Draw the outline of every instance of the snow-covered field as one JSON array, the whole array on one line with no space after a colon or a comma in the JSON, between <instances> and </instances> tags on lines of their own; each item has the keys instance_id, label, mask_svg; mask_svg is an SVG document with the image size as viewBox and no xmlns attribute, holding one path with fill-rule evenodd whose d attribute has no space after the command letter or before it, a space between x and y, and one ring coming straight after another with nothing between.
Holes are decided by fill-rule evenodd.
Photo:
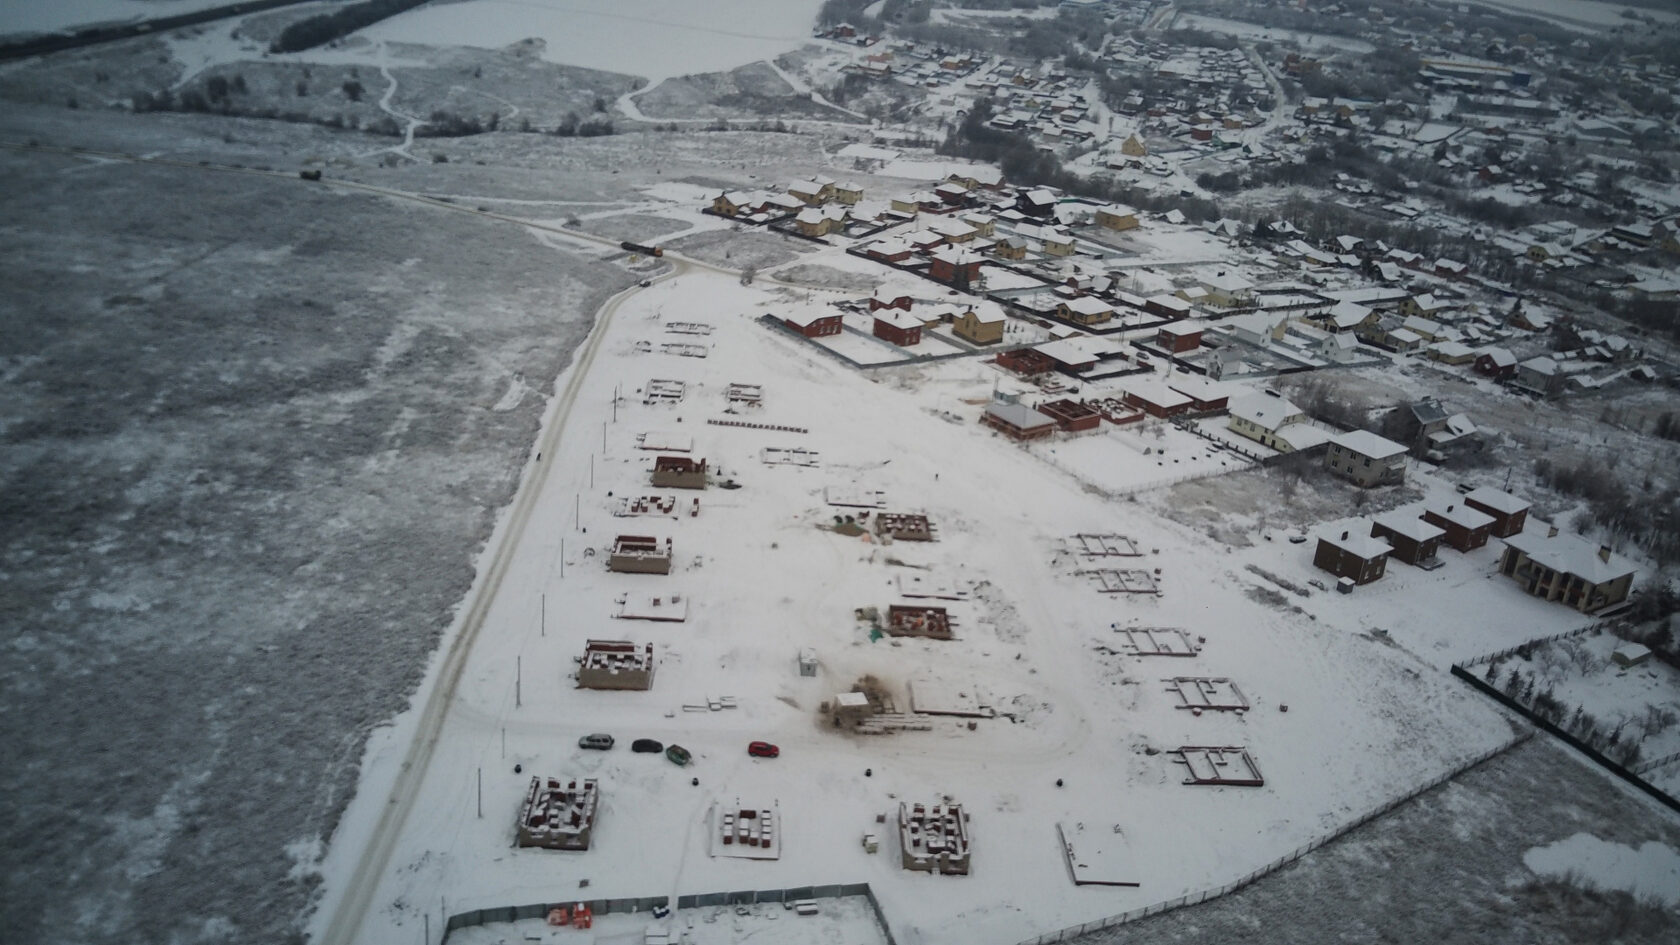
<instances>
[{"instance_id":1,"label":"snow-covered field","mask_svg":"<svg viewBox=\"0 0 1680 945\"><path fill-rule=\"evenodd\" d=\"M638 896L869 881L903 940L1004 943L1232 880L1509 737L1509 726L1466 688L1344 624L1266 603L1236 557L1133 503L1109 500L1034 451L1024 451L976 425L996 371L972 359L861 375L756 320L790 305L788 294L695 270L640 292L615 313L515 559L477 643L416 805L359 940L406 941L441 894L451 911L545 900L587 877L592 896ZM932 731L859 739L826 727L817 706L872 673L906 706L911 676L934 672L980 691L1006 718L932 721ZM972 810L976 866L967 878L902 871L889 835L873 857L858 842L895 803L948 794ZM517 804L532 773L599 778L604 795L592 850L580 855L509 849ZM701 492L698 518L614 519L618 497L651 491L638 434L675 428L694 436L694 452L743 488ZM953 641L871 641L853 610L894 603L897 576L924 568L972 587ZM706 812L738 796L773 799L783 813L784 854L774 862L707 857ZM885 490L889 509L929 514L940 540L885 546L825 530L838 511L822 501L826 486ZM1073 887L1054 834L1058 821L1116 829L1135 856L1138 890ZM576 690L566 675L588 637L654 642L661 664L651 693ZM1189 787L1167 751L1184 744L1246 745L1267 779L1264 788ZM1167 667L1121 654L1114 626L1179 626L1207 639L1202 655ZM1231 676L1253 704L1247 715L1183 712L1162 688L1163 675ZM676 566L667 577L606 573L602 550L620 532L673 538ZM713 324L709 358L634 359L626 341L655 333L662 318ZM710 426L729 382L764 384L765 404L752 421L808 428L805 434ZM679 625L614 620L615 600L629 592L684 594L691 614ZM381 800L365 784L326 868L335 888ZM1081 530L1128 535L1145 556L1106 562L1070 557L1065 540ZM1121 447L1087 459L1122 481L1160 475L1157 453ZM1105 567L1147 570L1163 594L1105 596L1087 572ZM696 758L686 770L624 748L636 736L682 743ZM645 407L637 391L652 377L687 381L687 398L675 407ZM764 465L765 446L817 450L817 466ZM387 776L399 747L383 741L368 756L372 784ZM621 742L612 752L579 751L578 735L611 731ZM783 746L777 760L749 759L744 743L761 737ZM818 651L820 675L801 678L793 659L802 646ZM1251 557L1294 570L1292 546ZM729 695L738 709L688 711ZM1053 444L1079 454L1098 439ZM1184 455L1202 456L1207 441L1191 439Z\"/></svg>"},{"instance_id":2,"label":"snow-covered field","mask_svg":"<svg viewBox=\"0 0 1680 945\"><path fill-rule=\"evenodd\" d=\"M654 81L673 76L727 70L761 59L772 59L809 41L820 0L711 0L705 3L661 0L470 0L460 3L430 5L393 17L359 33L369 39L443 46L455 45L497 48L534 36L545 41L544 57L553 62L647 77Z\"/></svg>"},{"instance_id":3,"label":"snow-covered field","mask_svg":"<svg viewBox=\"0 0 1680 945\"><path fill-rule=\"evenodd\" d=\"M1375 48L1371 43L1359 39L1331 34L1321 34L1268 27L1258 24L1199 14L1181 14L1175 21L1175 27L1220 33L1249 41L1263 40L1292 43L1306 50L1319 50L1328 49L1360 54L1370 54Z\"/></svg>"}]
</instances>

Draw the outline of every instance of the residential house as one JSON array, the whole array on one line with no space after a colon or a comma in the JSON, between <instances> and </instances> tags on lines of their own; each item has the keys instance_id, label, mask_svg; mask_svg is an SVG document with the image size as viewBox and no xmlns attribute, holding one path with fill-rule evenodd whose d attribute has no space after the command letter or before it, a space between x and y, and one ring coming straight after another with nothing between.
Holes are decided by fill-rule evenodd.
<instances>
[{"instance_id":1,"label":"residential house","mask_svg":"<svg viewBox=\"0 0 1680 945\"><path fill-rule=\"evenodd\" d=\"M708 464L705 459L696 460L687 456L661 455L655 458L655 464L651 474L652 486L667 488L705 489L707 485Z\"/></svg>"},{"instance_id":2,"label":"residential house","mask_svg":"<svg viewBox=\"0 0 1680 945\"><path fill-rule=\"evenodd\" d=\"M967 309L953 319L951 331L956 336L976 345L996 344L1003 340L1006 324L1006 315L995 303L987 301Z\"/></svg>"},{"instance_id":3,"label":"residential house","mask_svg":"<svg viewBox=\"0 0 1680 945\"><path fill-rule=\"evenodd\" d=\"M836 202L849 206L854 206L862 200L864 191L862 185L853 181L847 181L834 184L833 198Z\"/></svg>"},{"instance_id":4,"label":"residential house","mask_svg":"<svg viewBox=\"0 0 1680 945\"><path fill-rule=\"evenodd\" d=\"M1233 273L1221 272L1213 276L1201 279L1201 285L1206 291L1206 304L1222 308L1244 307L1254 303L1254 285L1246 279Z\"/></svg>"},{"instance_id":5,"label":"residential house","mask_svg":"<svg viewBox=\"0 0 1680 945\"><path fill-rule=\"evenodd\" d=\"M1348 300L1342 300L1323 313L1307 319L1324 330L1334 333L1351 332L1357 333L1374 325L1378 317L1374 309Z\"/></svg>"},{"instance_id":6,"label":"residential house","mask_svg":"<svg viewBox=\"0 0 1680 945\"><path fill-rule=\"evenodd\" d=\"M892 308L910 311L913 306L913 298L903 290L882 286L877 288L868 301L868 308L871 313L888 308Z\"/></svg>"},{"instance_id":7,"label":"residential house","mask_svg":"<svg viewBox=\"0 0 1680 945\"><path fill-rule=\"evenodd\" d=\"M1242 389L1200 375L1180 373L1172 373L1166 379L1167 386L1190 399L1190 412L1203 413L1227 410L1231 394Z\"/></svg>"},{"instance_id":8,"label":"residential house","mask_svg":"<svg viewBox=\"0 0 1680 945\"><path fill-rule=\"evenodd\" d=\"M1056 195L1048 190L1041 188L1022 192L1017 196L1016 210L1030 217L1046 218L1053 215L1057 199Z\"/></svg>"},{"instance_id":9,"label":"residential house","mask_svg":"<svg viewBox=\"0 0 1680 945\"><path fill-rule=\"evenodd\" d=\"M969 250L948 247L932 252L929 273L930 279L965 289L978 283L980 267L985 260L979 255Z\"/></svg>"},{"instance_id":10,"label":"residential house","mask_svg":"<svg viewBox=\"0 0 1680 945\"><path fill-rule=\"evenodd\" d=\"M1531 504L1527 501L1492 487L1482 486L1464 496L1464 504L1491 516L1494 520L1489 533L1495 537L1505 538L1519 534L1523 531Z\"/></svg>"},{"instance_id":11,"label":"residential house","mask_svg":"<svg viewBox=\"0 0 1680 945\"><path fill-rule=\"evenodd\" d=\"M1473 370L1477 373L1498 380L1505 380L1515 375L1518 363L1516 357L1506 348L1490 346L1477 353L1473 363Z\"/></svg>"},{"instance_id":12,"label":"residential house","mask_svg":"<svg viewBox=\"0 0 1680 945\"><path fill-rule=\"evenodd\" d=\"M1018 261L1025 258L1028 246L1027 241L1017 236L1012 236L998 241L992 245L991 252L999 258Z\"/></svg>"},{"instance_id":13,"label":"residential house","mask_svg":"<svg viewBox=\"0 0 1680 945\"><path fill-rule=\"evenodd\" d=\"M1385 572L1387 558L1392 550L1387 541L1365 534L1356 527L1319 534L1313 565L1340 578L1347 578L1357 585L1368 584L1382 577Z\"/></svg>"},{"instance_id":14,"label":"residential house","mask_svg":"<svg viewBox=\"0 0 1680 945\"><path fill-rule=\"evenodd\" d=\"M1460 502L1426 508L1422 516L1424 520L1443 529L1445 542L1461 552L1467 552L1485 545L1494 521L1493 517Z\"/></svg>"},{"instance_id":15,"label":"residential house","mask_svg":"<svg viewBox=\"0 0 1680 945\"><path fill-rule=\"evenodd\" d=\"M1124 402L1142 409L1153 417L1168 418L1190 411L1192 405L1192 398L1171 388L1165 380L1151 375L1126 378L1118 385Z\"/></svg>"},{"instance_id":16,"label":"residential house","mask_svg":"<svg viewBox=\"0 0 1680 945\"><path fill-rule=\"evenodd\" d=\"M1095 408L1085 403L1064 398L1039 404L1036 408L1039 412L1052 419L1060 430L1070 433L1083 432L1096 429L1101 425L1102 414Z\"/></svg>"},{"instance_id":17,"label":"residential house","mask_svg":"<svg viewBox=\"0 0 1680 945\"><path fill-rule=\"evenodd\" d=\"M1406 447L1365 430L1355 430L1331 437L1325 463L1328 469L1362 487L1398 484L1404 480Z\"/></svg>"},{"instance_id":18,"label":"residential house","mask_svg":"<svg viewBox=\"0 0 1680 945\"><path fill-rule=\"evenodd\" d=\"M1199 347L1206 327L1203 323L1195 321L1181 321L1162 326L1156 331L1156 346L1174 354L1194 350Z\"/></svg>"},{"instance_id":19,"label":"residential house","mask_svg":"<svg viewBox=\"0 0 1680 945\"><path fill-rule=\"evenodd\" d=\"M1076 249L1076 241L1071 235L1062 233L1048 228L1042 228L1039 234L1045 253L1052 256L1065 257L1073 255Z\"/></svg>"},{"instance_id":20,"label":"residential house","mask_svg":"<svg viewBox=\"0 0 1680 945\"><path fill-rule=\"evenodd\" d=\"M1136 210L1130 207L1115 204L1099 208L1095 214L1095 221L1098 226L1111 230L1122 231L1138 227L1139 223Z\"/></svg>"},{"instance_id":21,"label":"residential house","mask_svg":"<svg viewBox=\"0 0 1680 945\"><path fill-rule=\"evenodd\" d=\"M982 423L995 429L1014 439L1025 441L1050 435L1057 430L1057 422L1049 416L1023 404L995 401L988 405L982 416Z\"/></svg>"},{"instance_id":22,"label":"residential house","mask_svg":"<svg viewBox=\"0 0 1680 945\"><path fill-rule=\"evenodd\" d=\"M819 238L842 229L845 221L845 211L842 206L831 207L809 207L799 212L795 218L796 229L799 234L808 237Z\"/></svg>"},{"instance_id":23,"label":"residential house","mask_svg":"<svg viewBox=\"0 0 1680 945\"><path fill-rule=\"evenodd\" d=\"M1529 393L1544 397L1552 396L1563 389L1565 376L1558 363L1550 357L1542 355L1520 362L1516 368L1516 375L1512 386Z\"/></svg>"},{"instance_id":24,"label":"residential house","mask_svg":"<svg viewBox=\"0 0 1680 945\"><path fill-rule=\"evenodd\" d=\"M1373 520L1371 535L1386 540L1392 548L1392 556L1410 565L1427 568L1438 566L1437 551L1446 531L1410 513L1396 510L1377 517Z\"/></svg>"},{"instance_id":25,"label":"residential house","mask_svg":"<svg viewBox=\"0 0 1680 945\"><path fill-rule=\"evenodd\" d=\"M1279 452L1291 452L1316 447L1328 441L1329 433L1308 423L1308 415L1294 404L1271 390L1262 393L1228 402L1229 420L1227 426L1231 431Z\"/></svg>"},{"instance_id":26,"label":"residential house","mask_svg":"<svg viewBox=\"0 0 1680 945\"><path fill-rule=\"evenodd\" d=\"M1145 299L1143 307L1146 312L1164 317L1177 319L1190 317L1193 313L1193 307L1189 301L1174 295L1166 294L1160 294Z\"/></svg>"},{"instance_id":27,"label":"residential house","mask_svg":"<svg viewBox=\"0 0 1680 945\"><path fill-rule=\"evenodd\" d=\"M1057 314L1065 320L1081 325L1089 326L1109 321L1113 316L1113 307L1108 303L1095 297L1084 295L1061 301L1057 308Z\"/></svg>"},{"instance_id":28,"label":"residential house","mask_svg":"<svg viewBox=\"0 0 1680 945\"><path fill-rule=\"evenodd\" d=\"M806 337L811 338L840 334L843 326L841 313L829 312L821 309L807 308L782 316L783 323L792 330Z\"/></svg>"},{"instance_id":29,"label":"residential house","mask_svg":"<svg viewBox=\"0 0 1680 945\"><path fill-rule=\"evenodd\" d=\"M1584 613L1594 613L1628 600L1637 567L1630 560L1613 552L1606 546L1597 546L1576 536L1558 534L1554 527L1549 535L1523 534L1506 538L1499 565L1499 572L1520 583L1528 594L1551 601L1559 601Z\"/></svg>"},{"instance_id":30,"label":"residential house","mask_svg":"<svg viewBox=\"0 0 1680 945\"><path fill-rule=\"evenodd\" d=\"M725 192L714 198L711 208L713 212L723 216L734 217L751 212L754 198L749 193L738 192Z\"/></svg>"},{"instance_id":31,"label":"residential house","mask_svg":"<svg viewBox=\"0 0 1680 945\"><path fill-rule=\"evenodd\" d=\"M895 308L886 308L876 312L873 319L873 335L900 347L911 347L919 344L924 326L922 320L910 312Z\"/></svg>"},{"instance_id":32,"label":"residential house","mask_svg":"<svg viewBox=\"0 0 1680 945\"><path fill-rule=\"evenodd\" d=\"M1452 308L1446 301L1428 293L1407 298L1402 302L1400 308L1402 314L1408 317L1419 317L1427 319L1437 319Z\"/></svg>"}]
</instances>

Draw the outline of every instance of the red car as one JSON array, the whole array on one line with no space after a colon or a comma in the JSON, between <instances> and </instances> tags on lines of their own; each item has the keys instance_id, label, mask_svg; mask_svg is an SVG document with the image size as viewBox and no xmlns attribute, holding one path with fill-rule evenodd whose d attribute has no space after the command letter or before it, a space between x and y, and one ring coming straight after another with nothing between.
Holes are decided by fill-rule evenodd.
<instances>
[{"instance_id":1,"label":"red car","mask_svg":"<svg viewBox=\"0 0 1680 945\"><path fill-rule=\"evenodd\" d=\"M767 758L775 758L779 756L779 746L763 741L751 741L748 747L749 756Z\"/></svg>"}]
</instances>

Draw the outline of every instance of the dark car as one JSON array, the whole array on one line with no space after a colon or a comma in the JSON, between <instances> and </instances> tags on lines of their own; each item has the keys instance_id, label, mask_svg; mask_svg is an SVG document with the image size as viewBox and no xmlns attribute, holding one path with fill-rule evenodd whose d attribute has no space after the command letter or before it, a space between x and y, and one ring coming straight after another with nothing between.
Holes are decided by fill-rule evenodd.
<instances>
[{"instance_id":1,"label":"dark car","mask_svg":"<svg viewBox=\"0 0 1680 945\"><path fill-rule=\"evenodd\" d=\"M779 746L763 741L751 741L748 747L749 756L767 758L775 758L779 756Z\"/></svg>"},{"instance_id":2,"label":"dark car","mask_svg":"<svg viewBox=\"0 0 1680 945\"><path fill-rule=\"evenodd\" d=\"M579 741L579 747L583 749L610 750L615 745L615 739L611 734L598 733L582 736Z\"/></svg>"},{"instance_id":3,"label":"dark car","mask_svg":"<svg viewBox=\"0 0 1680 945\"><path fill-rule=\"evenodd\" d=\"M653 739L642 738L635 740L632 744L632 751L639 753L658 753L663 751L664 747L662 743Z\"/></svg>"}]
</instances>

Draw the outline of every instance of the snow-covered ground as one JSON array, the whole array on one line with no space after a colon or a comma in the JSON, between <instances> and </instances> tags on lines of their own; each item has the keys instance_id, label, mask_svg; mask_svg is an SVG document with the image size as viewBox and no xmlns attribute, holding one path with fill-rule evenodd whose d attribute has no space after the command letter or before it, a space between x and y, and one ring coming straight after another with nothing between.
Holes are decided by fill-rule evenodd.
<instances>
[{"instance_id":1,"label":"snow-covered ground","mask_svg":"<svg viewBox=\"0 0 1680 945\"><path fill-rule=\"evenodd\" d=\"M1651 841L1636 847L1606 841L1587 833L1577 833L1563 840L1541 847L1531 848L1523 857L1524 864L1541 875L1572 878L1600 889L1620 889L1671 907L1680 907L1680 852L1662 843Z\"/></svg>"},{"instance_id":2,"label":"snow-covered ground","mask_svg":"<svg viewBox=\"0 0 1680 945\"><path fill-rule=\"evenodd\" d=\"M358 941L407 942L442 895L450 911L544 901L588 878L591 896L642 896L869 881L901 941L1005 943L1233 880L1509 737L1505 721L1465 687L1365 635L1357 618L1340 621L1266 602L1241 560L1294 571L1306 566L1296 545L1262 546L1239 557L1085 481L1089 466L1111 481L1145 481L1166 471L1151 434L1123 433L1019 448L976 424L998 373L976 359L859 374L757 319L827 300L692 269L627 300L607 329L516 557L492 605L409 819ZM910 677L927 672L975 688L1006 718L932 721L932 731L859 739L826 726L817 707L871 673L906 707ZM592 850L582 855L510 849L515 811L532 773L599 778L604 792ZM976 865L967 878L905 872L876 815L948 794L972 810ZM701 492L699 517L615 519L622 497L652 492L638 434L676 429L695 437L694 453L743 488ZM926 571L970 586L953 641L870 639L853 610L896 602L896 577ZM709 858L707 811L742 796L774 800L783 814L784 855L775 862ZM929 514L940 540L885 546L825 529L839 513L822 499L827 486L885 490L888 509ZM567 677L586 638L623 638L657 645L659 668L652 692L579 691ZM1099 824L1131 849L1141 889L1074 887L1055 836L1056 823ZM1246 745L1266 777L1262 788L1188 787L1168 751L1183 744ZM1182 712L1161 681L1173 674L1233 678L1253 705L1247 714ZM619 532L673 538L676 566L668 577L606 573L603 550ZM1207 639L1201 656L1169 666L1122 654L1115 628L1175 626ZM632 345L674 320L712 324L706 359L634 355ZM328 887L337 889L383 798L363 788L327 863ZM615 600L630 592L683 594L690 604L686 623L615 621ZM804 428L809 434L717 426L728 382L763 384L764 407L733 419ZM1093 530L1130 536L1144 557L1082 561L1065 550L1070 535ZM1150 572L1162 595L1103 595L1086 572L1107 567ZM688 769L625 748L637 736L682 743L696 758ZM639 391L652 377L686 381L686 398L675 406L644 406ZM818 466L766 465L763 447L817 450ZM382 739L367 757L371 783L388 776L400 747ZM610 753L577 750L579 735L612 731L621 743ZM749 759L744 743L761 737L781 744L779 760ZM801 678L794 657L803 646L818 651L820 675ZM1205 466L1208 443L1186 437L1181 454ZM864 832L883 833L883 851L871 856L858 843ZM739 709L688 710L731 695Z\"/></svg>"},{"instance_id":3,"label":"snow-covered ground","mask_svg":"<svg viewBox=\"0 0 1680 945\"><path fill-rule=\"evenodd\" d=\"M809 41L820 0L714 0L701 4L668 0L470 0L460 3L428 5L384 21L359 33L370 39L441 46L457 45L497 48L534 36L545 41L544 58L554 62L646 77L654 81L673 76L727 70L761 59L772 59Z\"/></svg>"}]
</instances>

